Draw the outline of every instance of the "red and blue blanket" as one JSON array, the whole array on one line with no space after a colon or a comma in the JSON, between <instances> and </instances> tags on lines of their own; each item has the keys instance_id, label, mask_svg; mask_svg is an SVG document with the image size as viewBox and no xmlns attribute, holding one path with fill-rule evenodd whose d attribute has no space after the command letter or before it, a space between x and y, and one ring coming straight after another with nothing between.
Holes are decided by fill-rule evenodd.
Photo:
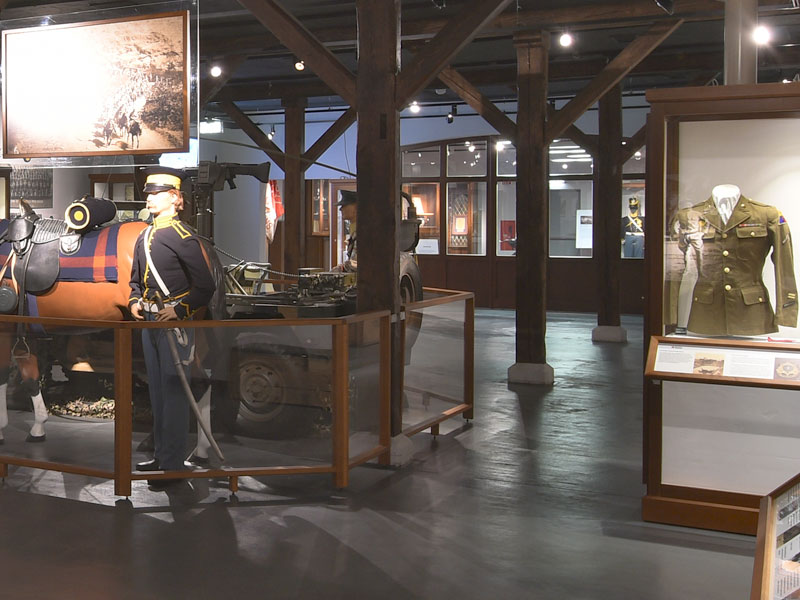
<instances>
[{"instance_id":1,"label":"red and blue blanket","mask_svg":"<svg viewBox=\"0 0 800 600\"><path fill-rule=\"evenodd\" d=\"M118 282L117 255L117 240L120 224L115 224L85 233L82 237L80 248L76 253L69 255L59 252L60 271L58 280L63 281L98 282ZM3 242L0 246L0 265L4 264L9 254L12 250L10 242ZM5 219L0 219L0 234L4 233L8 227L9 221ZM7 269L4 277L11 278L11 270Z\"/></svg>"}]
</instances>

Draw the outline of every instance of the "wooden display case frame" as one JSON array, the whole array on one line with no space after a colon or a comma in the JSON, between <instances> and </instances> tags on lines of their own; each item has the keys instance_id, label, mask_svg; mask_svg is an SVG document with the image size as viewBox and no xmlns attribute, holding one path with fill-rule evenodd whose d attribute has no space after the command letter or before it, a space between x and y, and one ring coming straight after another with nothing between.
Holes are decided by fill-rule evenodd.
<instances>
[{"instance_id":1,"label":"wooden display case frame","mask_svg":"<svg viewBox=\"0 0 800 600\"><path fill-rule=\"evenodd\" d=\"M704 121L757 119L800 118L800 84L774 84L721 86L677 89L651 90L646 96L652 108L647 121L646 236L648 241L645 266L648 273L644 331L645 342L655 338L654 345L658 345L661 336L672 332L665 329L664 292L665 271L664 260L667 210L678 208L677 172L679 153L677 141L678 126L683 121ZM654 371L651 363L644 379L644 442L643 453L644 475L647 491L642 502L642 518L649 521L755 535L757 527L760 495L663 484L662 480L663 446L662 379L749 386L786 387L767 382L737 381L733 378L674 376ZM738 344L726 339L719 344L732 348ZM702 337L700 343L708 345L712 342ZM756 347L748 342L741 342L745 347Z\"/></svg>"},{"instance_id":2,"label":"wooden display case frame","mask_svg":"<svg viewBox=\"0 0 800 600\"><path fill-rule=\"evenodd\" d=\"M797 545L800 516L800 473L762 498L760 505L756 549L751 589L750 600L770 600L776 597L793 598L800 588L800 563L793 559L796 555L793 550ZM782 590L776 596L776 585ZM783 564L777 565L775 560L780 560ZM795 535L783 536L790 532Z\"/></svg>"}]
</instances>

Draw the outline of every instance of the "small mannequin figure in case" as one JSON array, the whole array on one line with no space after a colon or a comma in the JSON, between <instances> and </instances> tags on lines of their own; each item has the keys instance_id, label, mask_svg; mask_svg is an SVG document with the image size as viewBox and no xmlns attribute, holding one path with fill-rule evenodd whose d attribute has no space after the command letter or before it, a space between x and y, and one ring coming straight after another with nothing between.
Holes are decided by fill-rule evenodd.
<instances>
[{"instance_id":1,"label":"small mannequin figure in case","mask_svg":"<svg viewBox=\"0 0 800 600\"><path fill-rule=\"evenodd\" d=\"M621 219L621 237L623 245L623 258L644 258L644 217L641 215L639 198L634 196L628 200L628 214Z\"/></svg>"},{"instance_id":2,"label":"small mannequin figure in case","mask_svg":"<svg viewBox=\"0 0 800 600\"><path fill-rule=\"evenodd\" d=\"M706 201L678 211L669 228L684 254L685 265L679 293L677 333L688 331L706 335L760 335L778 331L778 325L796 328L798 311L791 236L788 224L779 210L772 206L760 203L743 196L737 185L723 184L713 188L711 195ZM765 261L771 250L774 265L776 290L774 313L762 277Z\"/></svg>"}]
</instances>

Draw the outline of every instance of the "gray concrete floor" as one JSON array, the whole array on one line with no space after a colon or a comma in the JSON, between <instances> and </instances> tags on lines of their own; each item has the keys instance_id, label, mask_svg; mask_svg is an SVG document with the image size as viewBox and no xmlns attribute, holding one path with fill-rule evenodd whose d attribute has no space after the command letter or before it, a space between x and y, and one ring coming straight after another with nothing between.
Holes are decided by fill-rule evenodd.
<instances>
[{"instance_id":1,"label":"gray concrete floor","mask_svg":"<svg viewBox=\"0 0 800 600\"><path fill-rule=\"evenodd\" d=\"M356 468L346 491L333 490L329 476L242 478L239 493L233 498L219 481L193 480L164 494L136 484L130 502L118 502L110 482L13 466L0 488L0 599L264 598L489 599L747 599L756 540L750 537L646 523L640 519L642 418L642 318L622 318L630 341L623 345L591 343L594 316L553 313L548 318L548 362L555 368L556 384L551 388L506 385L506 370L514 361L514 312L479 310L476 316L476 416L471 425L459 425L435 440L426 433L415 436L413 461L401 469Z\"/></svg>"}]
</instances>

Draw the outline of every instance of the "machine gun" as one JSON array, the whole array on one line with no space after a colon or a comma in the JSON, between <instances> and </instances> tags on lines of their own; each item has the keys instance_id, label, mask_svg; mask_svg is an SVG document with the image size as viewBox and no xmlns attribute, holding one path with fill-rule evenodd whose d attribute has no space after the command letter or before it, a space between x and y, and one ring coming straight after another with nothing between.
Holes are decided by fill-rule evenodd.
<instances>
[{"instance_id":1,"label":"machine gun","mask_svg":"<svg viewBox=\"0 0 800 600\"><path fill-rule=\"evenodd\" d=\"M267 183L269 180L270 169L271 163L267 162L255 164L218 163L210 161L201 161L199 164L196 178L194 181L195 185L204 186L210 186L212 191L222 191L224 188L224 183L227 182L230 189L237 189L233 179L238 175L248 175L253 176L263 183Z\"/></svg>"},{"instance_id":2,"label":"machine gun","mask_svg":"<svg viewBox=\"0 0 800 600\"><path fill-rule=\"evenodd\" d=\"M195 173L189 170L189 194L192 199L195 209L195 220L194 224L200 234L207 237L211 237L211 224L213 212L213 195L215 191L223 191L226 181L230 189L237 189L234 180L237 175L246 175L254 177L263 183L268 183L271 163L267 162L256 164L219 163L212 161L201 161Z\"/></svg>"}]
</instances>

